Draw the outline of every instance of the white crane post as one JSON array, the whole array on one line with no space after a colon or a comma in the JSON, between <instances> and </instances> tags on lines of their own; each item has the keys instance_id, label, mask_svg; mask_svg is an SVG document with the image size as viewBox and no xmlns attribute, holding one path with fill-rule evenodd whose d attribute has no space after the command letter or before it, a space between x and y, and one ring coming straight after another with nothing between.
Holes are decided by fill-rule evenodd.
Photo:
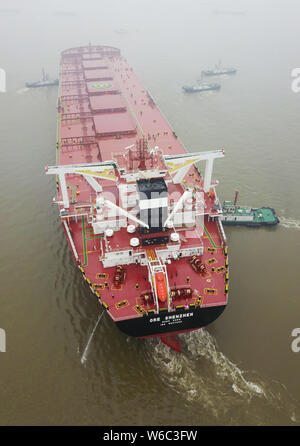
<instances>
[{"instance_id":1,"label":"white crane post","mask_svg":"<svg viewBox=\"0 0 300 446\"><path fill-rule=\"evenodd\" d=\"M99 201L101 206L105 205L117 211L122 215L126 216L127 218L148 229L149 229L149 226L145 223L139 219L132 215L128 212L122 208L116 205L109 200L106 199L102 197L98 197L101 199Z\"/></svg>"},{"instance_id":2,"label":"white crane post","mask_svg":"<svg viewBox=\"0 0 300 446\"><path fill-rule=\"evenodd\" d=\"M214 158L213 157L209 157L206 161L206 164L204 178L204 182L203 189L204 187L204 192L209 192L211 182L213 167Z\"/></svg>"},{"instance_id":3,"label":"white crane post","mask_svg":"<svg viewBox=\"0 0 300 446\"><path fill-rule=\"evenodd\" d=\"M188 154L172 155L165 155L164 158L168 167L169 173L171 174L176 173L173 177L174 183L180 183L186 174L191 165L199 161L206 161L206 165L204 177L204 191L208 193L211 183L212 173L213 167L213 163L215 158L222 158L225 154L224 149L212 151L192 153Z\"/></svg>"},{"instance_id":4,"label":"white crane post","mask_svg":"<svg viewBox=\"0 0 300 446\"><path fill-rule=\"evenodd\" d=\"M192 191L191 189L187 189L181 196L177 203L175 205L172 211L169 215L164 223L164 227L166 226L168 222L172 220L175 214L180 207L188 198L192 197Z\"/></svg>"},{"instance_id":5,"label":"white crane post","mask_svg":"<svg viewBox=\"0 0 300 446\"><path fill-rule=\"evenodd\" d=\"M67 187L65 178L65 174L62 172L60 172L59 175L60 186L61 188L63 200L64 208L68 209L69 207L69 199Z\"/></svg>"}]
</instances>

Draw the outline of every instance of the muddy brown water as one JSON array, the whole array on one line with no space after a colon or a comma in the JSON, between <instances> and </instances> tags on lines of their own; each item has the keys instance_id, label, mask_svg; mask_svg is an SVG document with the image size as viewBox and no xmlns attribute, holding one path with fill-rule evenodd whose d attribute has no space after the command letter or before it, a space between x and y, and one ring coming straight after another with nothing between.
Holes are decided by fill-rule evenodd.
<instances>
[{"instance_id":1,"label":"muddy brown water","mask_svg":"<svg viewBox=\"0 0 300 446\"><path fill-rule=\"evenodd\" d=\"M78 425L131 425L300 424L300 354L291 351L291 331L300 325L299 261L300 243L299 169L300 165L300 95L291 90L291 70L300 65L297 14L299 7L298 2L242 2L246 15L214 14L213 10L225 9L224 2L185 2L184 11L179 2L163 1L158 12L150 3L133 1L123 2L71 2L51 2L47 10L36 2L12 2L20 12L0 12L0 65L7 73L7 93L0 93L0 200L1 206L0 325L6 332L6 353L0 353L0 374L1 390L0 421L1 425ZM255 229L226 228L230 258L230 292L228 309L210 328L183 335L183 353L179 355L157 341L131 339L120 333L106 315L101 320L89 345L84 362L81 358L101 310L75 266L58 219L57 210L51 202L55 192L55 180L44 175L44 167L55 162L57 88L26 90L25 82L37 79L43 66L53 76L57 76L60 50L89 43L118 46L154 98L188 150L195 151L225 147L227 157L215 163L214 178L219 179L218 193L221 199L232 199L236 188L240 190L240 203L255 206L267 205L275 208L281 220L279 227ZM222 85L220 92L185 95L181 90L182 85L196 82L202 69L212 67L221 58L224 65L237 66L238 74L217 79ZM62 10L74 12L70 16L53 13ZM234 4L229 2L227 10L234 10Z\"/></svg>"}]
</instances>

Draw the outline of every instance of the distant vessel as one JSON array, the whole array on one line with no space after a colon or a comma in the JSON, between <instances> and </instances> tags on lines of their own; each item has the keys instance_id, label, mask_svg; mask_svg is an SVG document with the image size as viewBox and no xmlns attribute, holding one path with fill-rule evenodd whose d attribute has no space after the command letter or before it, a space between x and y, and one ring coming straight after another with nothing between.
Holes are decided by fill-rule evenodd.
<instances>
[{"instance_id":1,"label":"distant vessel","mask_svg":"<svg viewBox=\"0 0 300 446\"><path fill-rule=\"evenodd\" d=\"M204 70L202 71L202 75L209 76L215 76L227 74L235 74L237 71L237 69L231 67L227 68L221 68L221 62L218 63L220 64L217 64L215 69L211 70Z\"/></svg>"},{"instance_id":2,"label":"distant vessel","mask_svg":"<svg viewBox=\"0 0 300 446\"><path fill-rule=\"evenodd\" d=\"M50 86L58 85L59 84L59 80L57 79L50 79L48 75L48 74L45 73L44 68L42 71L42 79L38 81L34 82L28 82L25 84L27 88L45 87Z\"/></svg>"},{"instance_id":3,"label":"distant vessel","mask_svg":"<svg viewBox=\"0 0 300 446\"><path fill-rule=\"evenodd\" d=\"M237 206L238 191L236 191L235 199L234 202L230 201L224 201L222 206L222 210L223 214L221 217L222 223L225 225L231 225L258 226L270 226L275 225L279 223L279 218L277 217L274 209L268 207L254 208L247 206Z\"/></svg>"},{"instance_id":4,"label":"distant vessel","mask_svg":"<svg viewBox=\"0 0 300 446\"><path fill-rule=\"evenodd\" d=\"M216 83L207 83L201 82L203 83L200 83L196 86L184 86L182 87L185 92L190 93L206 91L212 90L216 90L220 89L221 85Z\"/></svg>"}]
</instances>

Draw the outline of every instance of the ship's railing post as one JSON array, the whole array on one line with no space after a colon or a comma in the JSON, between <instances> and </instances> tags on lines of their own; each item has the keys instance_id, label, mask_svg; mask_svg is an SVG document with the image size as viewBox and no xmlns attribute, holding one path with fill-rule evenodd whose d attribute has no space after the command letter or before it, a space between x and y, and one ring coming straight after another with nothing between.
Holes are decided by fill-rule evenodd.
<instances>
[{"instance_id":1,"label":"ship's railing post","mask_svg":"<svg viewBox=\"0 0 300 446\"><path fill-rule=\"evenodd\" d=\"M155 272L155 268L152 263L157 262L157 260L153 261L149 261L149 259L147 263L148 268L149 282L151 286L153 297L156 307L156 312L159 313L159 304L157 294L156 286L154 278Z\"/></svg>"},{"instance_id":2,"label":"ship's railing post","mask_svg":"<svg viewBox=\"0 0 300 446\"><path fill-rule=\"evenodd\" d=\"M171 291L170 288L168 278L166 267L164 264L165 277L166 279L167 290L168 298L167 303L168 301L168 311L170 312L172 309L171 305L172 303Z\"/></svg>"},{"instance_id":3,"label":"ship's railing post","mask_svg":"<svg viewBox=\"0 0 300 446\"><path fill-rule=\"evenodd\" d=\"M223 226L219 218L217 218L217 224L221 237L222 242L222 246L226 247L225 246L227 245L227 241L224 229L223 230Z\"/></svg>"}]
</instances>

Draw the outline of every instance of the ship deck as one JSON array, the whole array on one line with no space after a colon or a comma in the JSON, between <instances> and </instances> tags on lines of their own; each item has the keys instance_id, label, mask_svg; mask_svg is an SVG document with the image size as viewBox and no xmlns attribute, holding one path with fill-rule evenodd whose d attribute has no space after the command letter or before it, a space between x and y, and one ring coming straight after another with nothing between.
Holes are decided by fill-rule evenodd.
<instances>
[{"instance_id":1,"label":"ship deck","mask_svg":"<svg viewBox=\"0 0 300 446\"><path fill-rule=\"evenodd\" d=\"M110 313L114 320L121 320L129 317L140 316L141 312L147 312L156 308L152 303L147 304L142 297L145 293L150 293L151 289L148 280L147 266L137 268L135 264L126 266L126 281L119 287L115 287L113 281L115 268L102 268L98 258L101 254L100 241L102 236L94 236L91 229L82 215L77 224L73 222L71 226L74 242L77 248L84 275L91 282L90 286L100 294L103 301L108 305ZM173 301L174 308L179 306L198 305L202 307L226 304L227 300L224 290L226 283L225 279L226 263L227 258L224 252L220 235L215 224L205 218L204 227L195 228L195 232L191 234L189 230L179 234L185 239L187 244L194 243L201 237L204 245L204 252L202 259L207 271L203 276L193 270L186 258L179 259L167 267L169 282L171 290L185 289L196 283L197 291L191 298L176 296ZM162 246L148 248L149 252L156 249L157 254ZM120 234L118 241L127 236L125 229L125 234ZM216 290L215 294L210 294L209 290ZM161 308L167 307L165 304L161 304Z\"/></svg>"}]
</instances>

